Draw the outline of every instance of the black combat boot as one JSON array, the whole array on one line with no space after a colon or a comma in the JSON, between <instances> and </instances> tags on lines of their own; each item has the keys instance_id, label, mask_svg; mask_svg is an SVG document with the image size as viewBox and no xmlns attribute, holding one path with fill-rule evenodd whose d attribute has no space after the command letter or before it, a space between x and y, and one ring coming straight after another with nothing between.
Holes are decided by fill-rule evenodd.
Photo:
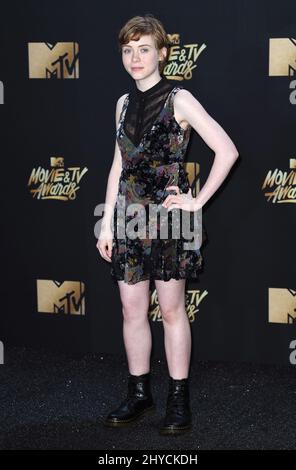
<instances>
[{"instance_id":1,"label":"black combat boot","mask_svg":"<svg viewBox=\"0 0 296 470\"><path fill-rule=\"evenodd\" d=\"M191 428L191 416L189 390L188 378L180 379L174 379L169 376L169 388L166 407L166 415L159 430L160 434L180 434Z\"/></svg>"},{"instance_id":2,"label":"black combat boot","mask_svg":"<svg viewBox=\"0 0 296 470\"><path fill-rule=\"evenodd\" d=\"M138 376L130 374L128 378L128 392L127 396L119 406L118 408L108 414L103 424L110 427L122 427L126 426L131 422L142 416L144 414L155 409L155 405L151 394L150 385L150 372Z\"/></svg>"}]
</instances>

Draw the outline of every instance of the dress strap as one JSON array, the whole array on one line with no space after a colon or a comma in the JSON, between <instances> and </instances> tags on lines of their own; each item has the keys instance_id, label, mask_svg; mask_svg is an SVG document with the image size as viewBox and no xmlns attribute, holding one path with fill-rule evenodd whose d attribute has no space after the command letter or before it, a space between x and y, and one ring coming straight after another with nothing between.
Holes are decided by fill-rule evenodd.
<instances>
[{"instance_id":1,"label":"dress strap","mask_svg":"<svg viewBox=\"0 0 296 470\"><path fill-rule=\"evenodd\" d=\"M185 88L181 85L177 85L179 86L174 87L171 93L171 100L173 103L173 99L175 95L179 90L183 89Z\"/></svg>"},{"instance_id":2,"label":"dress strap","mask_svg":"<svg viewBox=\"0 0 296 470\"><path fill-rule=\"evenodd\" d=\"M185 88L181 85L177 85L177 86L173 88L172 93L173 97L180 89L184 89Z\"/></svg>"},{"instance_id":3,"label":"dress strap","mask_svg":"<svg viewBox=\"0 0 296 470\"><path fill-rule=\"evenodd\" d=\"M119 125L121 125L124 119L126 110L128 104L129 98L129 93L128 93L124 100L121 112L119 121Z\"/></svg>"},{"instance_id":4,"label":"dress strap","mask_svg":"<svg viewBox=\"0 0 296 470\"><path fill-rule=\"evenodd\" d=\"M179 90L185 88L181 85L178 85L172 89L169 95L168 105L170 109L173 113L174 109L174 105L173 107L174 100L174 97L175 95Z\"/></svg>"}]
</instances>

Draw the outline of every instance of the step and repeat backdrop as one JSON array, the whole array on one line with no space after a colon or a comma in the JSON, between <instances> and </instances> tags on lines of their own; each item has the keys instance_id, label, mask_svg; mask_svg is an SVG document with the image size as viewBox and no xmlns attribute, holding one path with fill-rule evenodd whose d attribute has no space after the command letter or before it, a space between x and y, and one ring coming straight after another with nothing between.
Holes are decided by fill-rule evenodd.
<instances>
[{"instance_id":1,"label":"step and repeat backdrop","mask_svg":"<svg viewBox=\"0 0 296 470\"><path fill-rule=\"evenodd\" d=\"M113 158L115 142L115 110L117 99L135 85L123 67L117 41L119 30L130 17L151 13L162 21L173 45L164 73L169 79L191 91L212 117L220 123L237 146L240 156L223 184L203 209L203 220L209 240L202 247L204 267L198 281L188 281L186 288L186 307L193 333L193 356L195 360L218 360L294 364L296 343L295 233L296 169L295 129L296 121L296 2L230 0L201 2L190 0L184 4L172 1L127 2L102 5L98 1L40 2L36 1L1 4L0 26L0 77L2 261L2 298L0 339L2 345L41 346L52 350L81 352L124 353L121 304L117 285L110 277L110 264L101 257L96 246L96 227L101 217L98 208L105 200L107 181ZM193 128L185 164L193 191L198 191L207 179L215 155ZM152 281L149 315L154 342L153 355L164 356L163 327L155 286Z\"/></svg>"}]
</instances>

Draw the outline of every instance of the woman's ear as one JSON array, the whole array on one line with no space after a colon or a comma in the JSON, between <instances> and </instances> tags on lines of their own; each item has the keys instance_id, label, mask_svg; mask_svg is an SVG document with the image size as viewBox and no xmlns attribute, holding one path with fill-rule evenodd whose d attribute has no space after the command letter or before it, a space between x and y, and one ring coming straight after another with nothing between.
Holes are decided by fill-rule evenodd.
<instances>
[{"instance_id":1,"label":"woman's ear","mask_svg":"<svg viewBox=\"0 0 296 470\"><path fill-rule=\"evenodd\" d=\"M162 60L166 59L167 55L168 52L166 47L163 47L161 50L161 54L159 60L160 61L164 61Z\"/></svg>"}]
</instances>

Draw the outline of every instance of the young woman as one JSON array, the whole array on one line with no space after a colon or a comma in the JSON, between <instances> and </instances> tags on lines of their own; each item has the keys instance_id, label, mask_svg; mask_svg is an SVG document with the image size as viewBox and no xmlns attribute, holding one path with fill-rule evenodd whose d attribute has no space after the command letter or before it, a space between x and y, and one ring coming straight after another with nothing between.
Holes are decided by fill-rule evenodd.
<instances>
[{"instance_id":1,"label":"young woman","mask_svg":"<svg viewBox=\"0 0 296 470\"><path fill-rule=\"evenodd\" d=\"M161 22L150 14L133 17L124 25L119 34L119 42L124 68L134 81L133 89L119 98L116 110L116 138L114 159L108 179L104 215L97 247L101 256L111 264L111 276L118 284L122 305L124 342L129 366L128 393L123 402L105 418L104 424L110 426L125 426L155 407L150 388L150 371L151 333L148 315L150 300L150 280L155 283L164 330L165 351L169 370L166 413L160 429L161 434L184 432L192 426L192 418L189 400L189 368L191 352L191 333L189 321L185 308L185 279L196 279L203 263L200 249L185 249L184 238L160 237L160 224L157 223L157 238L148 235L141 238L115 235L112 226L117 228L119 196L124 197L126 206L140 203L144 210L143 214L149 217L148 208L151 204L167 212L169 228L173 227L172 213L187 211L191 216L202 208L223 182L238 157L238 152L233 142L222 128L207 112L190 92L162 75L168 58L169 45L166 33ZM215 153L214 161L207 180L196 197L192 196L187 174L184 170L183 162L192 127ZM128 224L132 217L126 213L122 225Z\"/></svg>"}]
</instances>

